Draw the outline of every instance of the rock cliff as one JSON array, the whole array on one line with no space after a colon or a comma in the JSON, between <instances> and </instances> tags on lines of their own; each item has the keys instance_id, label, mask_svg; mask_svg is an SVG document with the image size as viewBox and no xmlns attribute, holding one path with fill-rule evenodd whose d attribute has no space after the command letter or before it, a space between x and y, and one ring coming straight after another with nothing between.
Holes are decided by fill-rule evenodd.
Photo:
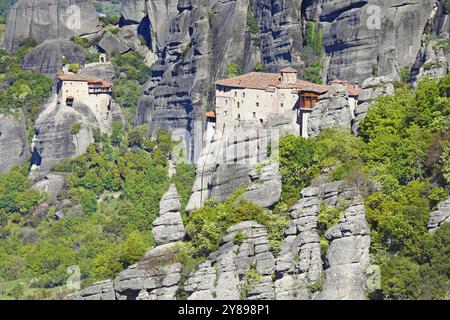
<instances>
[{"instance_id":1,"label":"rock cliff","mask_svg":"<svg viewBox=\"0 0 450 320\"><path fill-rule=\"evenodd\" d=\"M270 159L270 154L276 152L279 137L286 133L294 133L290 123L290 119L288 115L273 117L264 126L246 125L236 128L217 128L211 142L206 142L196 163L196 177L189 202L185 210L190 211L200 208L210 197L223 202L239 189L244 189L243 197L264 207L270 207L278 201L281 195L281 177L278 164ZM269 151L269 147L274 150Z\"/></svg>"},{"instance_id":2,"label":"rock cliff","mask_svg":"<svg viewBox=\"0 0 450 320\"><path fill-rule=\"evenodd\" d=\"M177 246L176 241L181 240L185 230L180 222L178 197L173 185L161 201L161 211L158 219L166 220L168 214L173 215L172 222L161 224L155 220L155 225L162 226L160 231L168 235L178 235L173 238L155 236L160 245L145 255L144 259L121 273L113 280L102 281L68 297L70 299L94 300L119 299L143 300L147 299L158 300L174 299L182 295L191 300L217 299L224 300L246 299L250 300L285 299L365 299L367 277L366 272L369 266L370 233L365 218L365 209L355 189L339 181L306 188L301 192L302 198L291 208L290 215L292 219L285 231L285 237L279 253L275 253L270 250L268 233L266 227L253 221L244 221L229 228L222 239L220 248L208 256L205 262L199 264L185 279L181 277L182 266L176 259ZM344 208L345 212L337 225L331 227L325 234L326 240L320 240L318 216L323 205ZM322 249L322 241L329 241L329 246L327 250ZM177 232L170 229L177 224Z\"/></svg>"},{"instance_id":3,"label":"rock cliff","mask_svg":"<svg viewBox=\"0 0 450 320\"><path fill-rule=\"evenodd\" d=\"M26 158L29 153L28 146L26 125L23 119L0 114L0 173L6 172L16 165L20 165Z\"/></svg>"},{"instance_id":4,"label":"rock cliff","mask_svg":"<svg viewBox=\"0 0 450 320\"><path fill-rule=\"evenodd\" d=\"M86 53L84 49L70 41L66 40L50 40L44 42L36 47L26 56L22 65L22 69L26 71L35 71L52 77L56 75L61 68L63 63L63 58L64 56L68 64L72 64L70 63L82 65L86 62Z\"/></svg>"},{"instance_id":5,"label":"rock cliff","mask_svg":"<svg viewBox=\"0 0 450 320\"><path fill-rule=\"evenodd\" d=\"M402 0L387 1L379 0L352 1L348 0L314 0L303 3L306 20L319 22L323 29L323 42L327 60L325 71L328 80L336 79L357 80L361 82L372 75L376 65L380 76L389 76L395 79L399 79L399 69L404 68L411 68L420 53L422 41L422 36L438 17L438 11L437 0L415 0L406 2Z\"/></svg>"},{"instance_id":6,"label":"rock cliff","mask_svg":"<svg viewBox=\"0 0 450 320\"><path fill-rule=\"evenodd\" d=\"M3 46L8 52L14 51L20 44L21 39L31 37L39 43L52 39L62 39L69 40L72 36L81 35L94 34L100 30L100 26L95 8L91 0L42 0L38 1L32 0L20 0L12 7L7 20Z\"/></svg>"},{"instance_id":7,"label":"rock cliff","mask_svg":"<svg viewBox=\"0 0 450 320\"><path fill-rule=\"evenodd\" d=\"M392 79L385 77L373 77L365 80L362 84L362 91L358 97L358 101L354 113L355 116L352 122L352 131L354 135L359 135L359 128L361 121L365 119L368 111L372 102L378 97L384 95L394 95L394 87L392 83Z\"/></svg>"},{"instance_id":8,"label":"rock cliff","mask_svg":"<svg viewBox=\"0 0 450 320\"><path fill-rule=\"evenodd\" d=\"M319 101L311 113L308 119L308 134L311 138L317 135L323 130L329 128L338 128L347 129L350 131L353 113L350 107L347 91L343 86L338 86L336 89L319 97Z\"/></svg>"},{"instance_id":9,"label":"rock cliff","mask_svg":"<svg viewBox=\"0 0 450 320\"><path fill-rule=\"evenodd\" d=\"M92 286L86 288L67 297L68 299L77 300L175 300L181 277L181 263L177 261L177 241L181 240L185 237L185 232L180 213L180 198L174 185L170 185L168 192L161 198L159 216L154 222L154 226L152 233L157 246L153 249L146 253L143 259L117 275L116 279L97 282Z\"/></svg>"}]
</instances>

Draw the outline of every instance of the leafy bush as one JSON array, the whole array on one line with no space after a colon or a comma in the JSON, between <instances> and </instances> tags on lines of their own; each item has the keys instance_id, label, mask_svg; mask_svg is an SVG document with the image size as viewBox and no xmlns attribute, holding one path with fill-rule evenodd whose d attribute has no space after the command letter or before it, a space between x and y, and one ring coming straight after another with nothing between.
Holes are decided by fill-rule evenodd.
<instances>
[{"instance_id":1,"label":"leafy bush","mask_svg":"<svg viewBox=\"0 0 450 320\"><path fill-rule=\"evenodd\" d=\"M278 215L268 210L266 210L244 199L238 200L240 193L239 191L227 201L223 203L217 203L210 201L202 208L190 213L185 222L186 231L194 250L194 256L204 256L218 249L220 245L221 238L225 235L227 229L233 225L245 221L255 221L267 227L268 231L269 240L272 244L277 241L281 241L284 236L284 230L289 220L288 215Z\"/></svg>"}]
</instances>

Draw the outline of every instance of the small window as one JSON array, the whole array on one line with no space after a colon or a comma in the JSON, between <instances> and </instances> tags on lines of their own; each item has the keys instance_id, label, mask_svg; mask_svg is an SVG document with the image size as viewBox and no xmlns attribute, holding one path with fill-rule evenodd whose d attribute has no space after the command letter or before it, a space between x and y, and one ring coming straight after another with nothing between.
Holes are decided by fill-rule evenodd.
<instances>
[{"instance_id":1,"label":"small window","mask_svg":"<svg viewBox=\"0 0 450 320\"><path fill-rule=\"evenodd\" d=\"M237 91L233 92L235 93L235 97L237 97Z\"/></svg>"},{"instance_id":2,"label":"small window","mask_svg":"<svg viewBox=\"0 0 450 320\"><path fill-rule=\"evenodd\" d=\"M245 98L245 92L243 92L243 98Z\"/></svg>"},{"instance_id":3,"label":"small window","mask_svg":"<svg viewBox=\"0 0 450 320\"><path fill-rule=\"evenodd\" d=\"M238 114L238 120L242 119L241 118L241 116L242 115Z\"/></svg>"},{"instance_id":4,"label":"small window","mask_svg":"<svg viewBox=\"0 0 450 320\"><path fill-rule=\"evenodd\" d=\"M253 118L256 118L256 112L253 112Z\"/></svg>"},{"instance_id":5,"label":"small window","mask_svg":"<svg viewBox=\"0 0 450 320\"><path fill-rule=\"evenodd\" d=\"M237 103L237 107L239 110L240 106L240 102Z\"/></svg>"},{"instance_id":6,"label":"small window","mask_svg":"<svg viewBox=\"0 0 450 320\"><path fill-rule=\"evenodd\" d=\"M284 103L282 103L280 105L282 109L284 107Z\"/></svg>"},{"instance_id":7,"label":"small window","mask_svg":"<svg viewBox=\"0 0 450 320\"><path fill-rule=\"evenodd\" d=\"M262 119L260 119L260 123L263 124L264 122L264 120Z\"/></svg>"},{"instance_id":8,"label":"small window","mask_svg":"<svg viewBox=\"0 0 450 320\"><path fill-rule=\"evenodd\" d=\"M256 107L259 107L259 102L256 102Z\"/></svg>"}]
</instances>

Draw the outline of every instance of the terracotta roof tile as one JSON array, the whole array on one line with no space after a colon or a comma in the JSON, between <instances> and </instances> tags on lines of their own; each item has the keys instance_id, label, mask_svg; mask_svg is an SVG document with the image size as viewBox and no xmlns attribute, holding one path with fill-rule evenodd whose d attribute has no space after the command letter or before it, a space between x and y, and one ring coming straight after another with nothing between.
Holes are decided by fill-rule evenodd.
<instances>
[{"instance_id":1,"label":"terracotta roof tile","mask_svg":"<svg viewBox=\"0 0 450 320\"><path fill-rule=\"evenodd\" d=\"M298 71L297 70L290 67L288 67L283 69L279 72L286 73L298 73Z\"/></svg>"},{"instance_id":2,"label":"terracotta roof tile","mask_svg":"<svg viewBox=\"0 0 450 320\"><path fill-rule=\"evenodd\" d=\"M99 84L104 87L111 88L112 84L99 78L90 75L84 74L69 74L63 73L65 74L60 74L58 77L59 80L64 81L73 81L86 82L89 84Z\"/></svg>"},{"instance_id":3,"label":"terracotta roof tile","mask_svg":"<svg viewBox=\"0 0 450 320\"><path fill-rule=\"evenodd\" d=\"M319 85L303 80L298 79L295 84L283 85L281 82L281 75L276 73L268 73L252 72L247 74L218 81L214 84L229 87L242 88L257 89L266 90L270 87L279 87L295 89L302 90L308 88L312 91L316 92L323 93L329 90L330 86Z\"/></svg>"}]
</instances>

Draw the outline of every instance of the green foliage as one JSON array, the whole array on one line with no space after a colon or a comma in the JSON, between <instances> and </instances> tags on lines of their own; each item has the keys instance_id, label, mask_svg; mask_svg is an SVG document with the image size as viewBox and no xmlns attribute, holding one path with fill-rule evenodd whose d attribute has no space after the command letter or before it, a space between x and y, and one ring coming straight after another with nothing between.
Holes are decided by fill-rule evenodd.
<instances>
[{"instance_id":1,"label":"green foliage","mask_svg":"<svg viewBox=\"0 0 450 320\"><path fill-rule=\"evenodd\" d=\"M194 249L193 256L204 256L218 249L220 245L221 238L225 235L227 229L231 226L240 222L247 221L255 221L267 227L268 231L269 240L281 241L284 235L279 229L283 230L290 219L285 215L279 215L273 212L264 209L244 199L238 200L240 192L238 192L227 201L223 203L217 203L210 201L202 208L190 213L185 222L186 231L190 241Z\"/></svg>"},{"instance_id":2,"label":"green foliage","mask_svg":"<svg viewBox=\"0 0 450 320\"><path fill-rule=\"evenodd\" d=\"M257 72L264 72L265 66L263 62L258 62L255 67L254 71Z\"/></svg>"},{"instance_id":3,"label":"green foliage","mask_svg":"<svg viewBox=\"0 0 450 320\"><path fill-rule=\"evenodd\" d=\"M283 196L282 200L289 206L293 205L298 200L301 190L306 187L306 186L312 178L314 174L311 169L314 163L314 141L309 139L305 139L301 137L296 137L292 135L287 135L280 140L280 150L279 154L280 160L280 170L282 175L283 189Z\"/></svg>"},{"instance_id":4,"label":"green foliage","mask_svg":"<svg viewBox=\"0 0 450 320\"><path fill-rule=\"evenodd\" d=\"M121 54L115 53L113 55L112 62L116 70L116 73L119 74L119 78L124 77L130 80L134 80L141 84L145 83L148 79L151 70L148 66L144 64L144 57L138 52L133 51L125 54Z\"/></svg>"},{"instance_id":5,"label":"green foliage","mask_svg":"<svg viewBox=\"0 0 450 320\"><path fill-rule=\"evenodd\" d=\"M71 134L74 135L78 135L80 133L82 126L81 128L81 123L77 123L79 122L75 123L74 123L71 129Z\"/></svg>"},{"instance_id":6,"label":"green foliage","mask_svg":"<svg viewBox=\"0 0 450 320\"><path fill-rule=\"evenodd\" d=\"M227 78L234 77L241 75L243 73L241 68L238 64L234 62L230 62L227 67Z\"/></svg>"},{"instance_id":7,"label":"green foliage","mask_svg":"<svg viewBox=\"0 0 450 320\"><path fill-rule=\"evenodd\" d=\"M322 235L329 229L338 224L341 217L342 218L345 212L344 208L336 207L330 207L322 205L321 208L320 212L317 217L318 221L318 228Z\"/></svg>"},{"instance_id":8,"label":"green foliage","mask_svg":"<svg viewBox=\"0 0 450 320\"><path fill-rule=\"evenodd\" d=\"M0 17L6 18L7 15L9 11L11 6L17 1L15 0L0 0Z\"/></svg>"},{"instance_id":9,"label":"green foliage","mask_svg":"<svg viewBox=\"0 0 450 320\"><path fill-rule=\"evenodd\" d=\"M235 237L233 243L234 241L234 244L239 246L243 244L245 239L245 235L243 231L244 230L238 230L236 233Z\"/></svg>"},{"instance_id":10,"label":"green foliage","mask_svg":"<svg viewBox=\"0 0 450 320\"><path fill-rule=\"evenodd\" d=\"M247 10L246 23L249 30L253 35L257 35L260 33L260 29L255 17L250 7Z\"/></svg>"},{"instance_id":11,"label":"green foliage","mask_svg":"<svg viewBox=\"0 0 450 320\"><path fill-rule=\"evenodd\" d=\"M303 73L302 78L308 81L319 84L323 83L321 74L323 66L322 55L322 43L323 33L316 22L311 21L307 23L305 41L302 52L301 57L305 63L306 67Z\"/></svg>"},{"instance_id":12,"label":"green foliage","mask_svg":"<svg viewBox=\"0 0 450 320\"><path fill-rule=\"evenodd\" d=\"M84 48L89 48L91 46L91 42L86 38L77 36L73 36L71 39L71 41L78 45L79 45Z\"/></svg>"},{"instance_id":13,"label":"green foliage","mask_svg":"<svg viewBox=\"0 0 450 320\"><path fill-rule=\"evenodd\" d=\"M18 213L22 215L30 214L37 205L45 200L45 196L41 195L38 191L28 189L30 183L27 177L26 167L15 167L10 171L0 175L0 224L13 214Z\"/></svg>"},{"instance_id":14,"label":"green foliage","mask_svg":"<svg viewBox=\"0 0 450 320\"><path fill-rule=\"evenodd\" d=\"M449 130L450 100L447 96L447 91L450 87L448 83L448 76L438 81L427 79L421 81L415 93L406 88L399 88L395 96L385 96L378 98L369 111L367 117L361 124L361 135L366 143L366 156L369 164L375 166L379 172L388 172L392 175L401 183L426 176L428 149L432 141L433 134L440 134Z\"/></svg>"},{"instance_id":15,"label":"green foliage","mask_svg":"<svg viewBox=\"0 0 450 320\"><path fill-rule=\"evenodd\" d=\"M55 207L44 203L48 198L31 189L27 176L28 167L16 168L0 176L0 281L8 281L22 279L37 288L51 288L63 285L67 277L67 267L71 265L80 266L84 285L89 285L95 281L113 277L122 270L142 258L143 254L153 245L151 234L152 223L159 212L159 202L171 182L167 176L166 155L170 153L173 143L164 131L159 132L151 150L135 149L127 149L123 142L129 140L120 123L115 125L115 138L97 134L96 142L90 146L85 154L55 166L54 171L65 172L67 189L59 194L58 199L68 201L73 205L62 209L63 219L54 220ZM173 180L179 188L185 204L188 199L194 177L192 166L181 166ZM162 164L155 159L155 150L160 151L165 160Z\"/></svg>"},{"instance_id":16,"label":"green foliage","mask_svg":"<svg viewBox=\"0 0 450 320\"><path fill-rule=\"evenodd\" d=\"M7 55L6 52L0 50L0 113L13 113L25 116L27 122L35 121L39 108L48 96L51 90L51 80L37 72L24 72L20 67L24 57L36 43L32 38L27 38L22 40L20 46L14 55Z\"/></svg>"},{"instance_id":17,"label":"green foliage","mask_svg":"<svg viewBox=\"0 0 450 320\"><path fill-rule=\"evenodd\" d=\"M400 81L404 83L408 83L409 80L411 76L411 72L410 68L406 67L401 69L400 69L399 73L400 77Z\"/></svg>"},{"instance_id":18,"label":"green foliage","mask_svg":"<svg viewBox=\"0 0 450 320\"><path fill-rule=\"evenodd\" d=\"M373 77L378 77L379 75L379 63L377 62L378 63L373 63L372 66L372 73Z\"/></svg>"},{"instance_id":19,"label":"green foliage","mask_svg":"<svg viewBox=\"0 0 450 320\"><path fill-rule=\"evenodd\" d=\"M240 289L240 298L241 300L245 300L247 298L248 294L253 287L258 284L262 281L262 277L257 271L255 267L252 267L244 276Z\"/></svg>"},{"instance_id":20,"label":"green foliage","mask_svg":"<svg viewBox=\"0 0 450 320\"><path fill-rule=\"evenodd\" d=\"M293 205L299 198L301 190L307 186L311 181L321 173L322 169L331 167L335 169L331 173L332 180L336 180L336 178L344 179L348 176L352 178L358 178L359 171L354 172L359 168L359 163L363 157L364 145L360 138L355 137L349 133L341 130L324 130L315 139L307 139L290 135L283 137L280 141L280 149L279 153L280 161L280 170L282 175L283 187L282 201L289 206ZM353 183L360 182L359 180Z\"/></svg>"},{"instance_id":21,"label":"green foliage","mask_svg":"<svg viewBox=\"0 0 450 320\"><path fill-rule=\"evenodd\" d=\"M176 174L172 178L172 182L175 183L178 193L181 197L181 212L184 212L192 191L192 186L194 182L195 178L195 166L188 164L178 164L176 168Z\"/></svg>"},{"instance_id":22,"label":"green foliage","mask_svg":"<svg viewBox=\"0 0 450 320\"><path fill-rule=\"evenodd\" d=\"M114 80L114 84L113 97L118 104L123 108L123 111L128 122L131 126L134 117L140 95L141 95L142 86L149 78L151 70L144 62L144 58L140 53L132 51L124 54L113 53L112 63L114 65L116 76Z\"/></svg>"}]
</instances>

